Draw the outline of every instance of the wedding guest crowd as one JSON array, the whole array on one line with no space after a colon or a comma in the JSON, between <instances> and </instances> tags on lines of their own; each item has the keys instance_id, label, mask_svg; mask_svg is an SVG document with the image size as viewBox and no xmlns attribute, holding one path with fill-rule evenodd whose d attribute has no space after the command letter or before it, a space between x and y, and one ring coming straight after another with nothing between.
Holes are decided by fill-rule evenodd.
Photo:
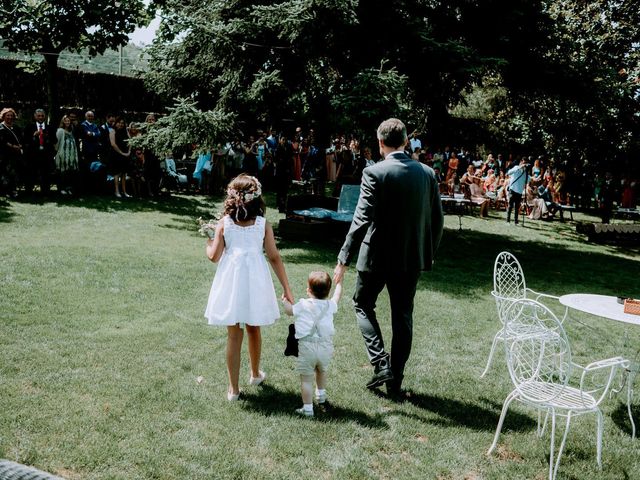
<instances>
[{"instance_id":1,"label":"wedding guest crowd","mask_svg":"<svg viewBox=\"0 0 640 480\"><path fill-rule=\"evenodd\" d=\"M284 212L291 184L297 182L310 193L324 196L329 182L329 194L339 196L343 184L359 184L363 169L379 160L377 143L368 144L355 134L336 132L327 136L327 140L317 138L314 130L301 127L278 128L274 126L237 133L229 142L209 146L201 156L193 153L202 149L187 145L182 151L168 152L161 159L151 151L129 148L129 138L145 133L140 124L111 113L104 114L99 124L94 110L85 111L83 122L78 123L79 112L69 111L56 127L48 125L44 109L35 109L31 121L16 125L17 115L13 108L0 110L0 194L4 196L31 195L37 185L39 195L49 195L53 184L58 195L108 194L121 199L132 197L154 197L170 191L173 183L164 181L168 175L179 175L167 169L167 159L180 166L182 178L187 180L179 186L200 194L215 195L222 193L229 180L243 172L259 177L266 191L275 192L278 209ZM443 195L463 195L480 208L480 215L487 216L490 205L497 209L521 211L516 201L520 193L525 212L535 219L551 219L562 205L573 205L585 209L598 208L607 216L615 204L625 208L635 208L639 189L637 179L628 175L618 180L609 172L596 173L587 165L570 168L550 158L488 152L462 146L445 145L433 147L415 130L409 137L405 151L411 158L434 168ZM516 171L523 171L522 190L513 194ZM155 123L155 114L145 117L144 123ZM526 166L521 170L512 170L519 165Z\"/></svg>"}]
</instances>

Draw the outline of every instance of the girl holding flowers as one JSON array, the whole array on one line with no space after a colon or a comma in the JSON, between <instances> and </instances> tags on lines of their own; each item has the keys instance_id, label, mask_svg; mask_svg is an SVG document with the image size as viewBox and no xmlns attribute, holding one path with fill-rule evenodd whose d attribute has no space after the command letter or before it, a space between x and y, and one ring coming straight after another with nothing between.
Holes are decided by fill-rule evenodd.
<instances>
[{"instance_id":1,"label":"girl holding flowers","mask_svg":"<svg viewBox=\"0 0 640 480\"><path fill-rule=\"evenodd\" d=\"M255 177L243 174L230 181L227 190L227 196L224 203L224 216L216 225L214 238L207 238L206 255L213 262L219 263L212 285L205 314L210 325L222 325L227 327L227 337L226 358L229 382L226 399L233 401L239 398L239 375L242 344L245 326L247 331L250 368L249 384L258 386L267 376L260 368L261 344L260 326L273 324L280 315L278 303L266 259L270 264L284 291L283 295L290 303L294 301L284 266L276 246L272 226L264 219L265 205L261 195L261 184Z\"/></svg>"}]
</instances>

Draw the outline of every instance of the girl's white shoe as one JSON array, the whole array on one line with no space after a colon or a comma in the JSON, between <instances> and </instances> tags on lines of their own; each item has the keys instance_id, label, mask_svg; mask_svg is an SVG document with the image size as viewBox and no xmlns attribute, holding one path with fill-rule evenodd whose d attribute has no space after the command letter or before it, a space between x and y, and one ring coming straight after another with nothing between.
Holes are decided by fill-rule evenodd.
<instances>
[{"instance_id":1,"label":"girl's white shoe","mask_svg":"<svg viewBox=\"0 0 640 480\"><path fill-rule=\"evenodd\" d=\"M232 393L228 391L227 394L227 400L230 401L237 401L239 398L239 393L235 394Z\"/></svg>"},{"instance_id":2,"label":"girl's white shoe","mask_svg":"<svg viewBox=\"0 0 640 480\"><path fill-rule=\"evenodd\" d=\"M251 385L255 385L255 386L259 385L264 381L266 377L266 373L264 371L260 370L259 372L259 376L257 377L250 376L249 384Z\"/></svg>"}]
</instances>

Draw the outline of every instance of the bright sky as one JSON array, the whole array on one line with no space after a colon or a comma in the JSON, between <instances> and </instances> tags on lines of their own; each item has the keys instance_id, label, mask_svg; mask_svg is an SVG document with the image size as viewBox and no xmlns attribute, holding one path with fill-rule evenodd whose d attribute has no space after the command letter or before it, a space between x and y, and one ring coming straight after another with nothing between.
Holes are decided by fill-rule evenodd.
<instances>
[{"instance_id":1,"label":"bright sky","mask_svg":"<svg viewBox=\"0 0 640 480\"><path fill-rule=\"evenodd\" d=\"M160 22L160 18L157 17L152 21L148 27L136 29L130 36L130 41L137 45L148 45L153 41L155 34Z\"/></svg>"}]
</instances>

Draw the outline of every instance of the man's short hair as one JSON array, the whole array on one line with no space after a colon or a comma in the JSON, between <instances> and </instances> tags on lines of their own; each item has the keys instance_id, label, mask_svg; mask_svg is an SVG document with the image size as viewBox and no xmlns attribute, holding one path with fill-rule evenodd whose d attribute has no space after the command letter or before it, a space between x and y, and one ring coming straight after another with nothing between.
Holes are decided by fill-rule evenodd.
<instances>
[{"instance_id":1,"label":"man's short hair","mask_svg":"<svg viewBox=\"0 0 640 480\"><path fill-rule=\"evenodd\" d=\"M323 299L327 298L331 289L332 281L330 276L326 272L322 271L314 271L309 274L308 281L308 286L312 293L315 298L319 299Z\"/></svg>"},{"instance_id":2,"label":"man's short hair","mask_svg":"<svg viewBox=\"0 0 640 480\"><path fill-rule=\"evenodd\" d=\"M406 127L403 122L395 118L390 118L381 123L377 130L377 137L385 146L397 149L405 145L407 141L407 132Z\"/></svg>"}]
</instances>

